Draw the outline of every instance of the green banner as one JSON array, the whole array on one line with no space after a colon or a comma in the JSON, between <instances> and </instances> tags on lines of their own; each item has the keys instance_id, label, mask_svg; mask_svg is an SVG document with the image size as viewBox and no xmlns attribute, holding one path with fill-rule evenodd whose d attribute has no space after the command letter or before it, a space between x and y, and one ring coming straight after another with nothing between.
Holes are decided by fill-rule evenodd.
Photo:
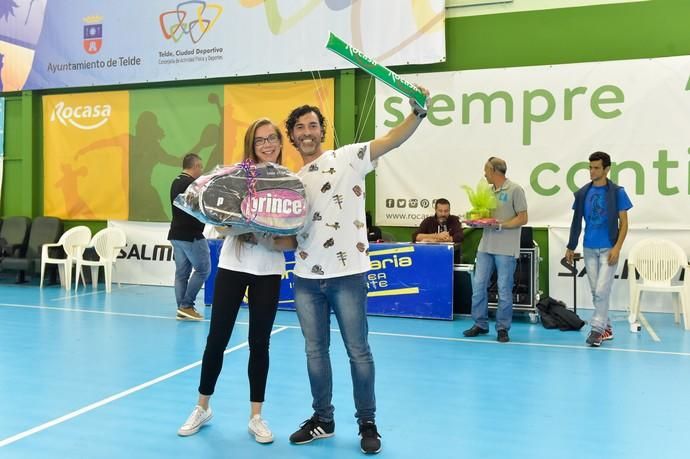
<instances>
[{"instance_id":1,"label":"green banner","mask_svg":"<svg viewBox=\"0 0 690 459\"><path fill-rule=\"evenodd\" d=\"M129 172L130 181L129 192L129 220L142 221L169 221L171 217L170 188L173 179L181 172L183 155L191 152L200 154L206 171L223 162L223 86L204 86L204 87L130 91L130 149Z\"/></svg>"},{"instance_id":2,"label":"green banner","mask_svg":"<svg viewBox=\"0 0 690 459\"><path fill-rule=\"evenodd\" d=\"M4 155L4 129L5 121L4 123L5 117L5 99L2 97L0 97L0 160Z\"/></svg>"},{"instance_id":3,"label":"green banner","mask_svg":"<svg viewBox=\"0 0 690 459\"><path fill-rule=\"evenodd\" d=\"M404 95L415 100L421 107L425 107L426 97L417 87L407 81L391 70L384 66L379 64L356 48L348 44L331 32L327 43L326 48L334 52L354 64L374 77Z\"/></svg>"}]
</instances>

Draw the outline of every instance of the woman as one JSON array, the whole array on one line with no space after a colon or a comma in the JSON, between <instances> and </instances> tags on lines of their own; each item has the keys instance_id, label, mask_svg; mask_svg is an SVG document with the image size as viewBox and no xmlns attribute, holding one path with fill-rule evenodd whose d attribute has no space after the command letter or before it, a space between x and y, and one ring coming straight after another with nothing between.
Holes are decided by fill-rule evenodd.
<instances>
[{"instance_id":1,"label":"woman","mask_svg":"<svg viewBox=\"0 0 690 459\"><path fill-rule=\"evenodd\" d=\"M251 233L233 228L223 228L226 236L220 255L215 286L209 334L203 357L197 405L187 420L178 431L178 436L194 435L213 416L209 401L222 368L224 352L228 344L245 291L248 287L249 323L249 347L250 351L248 367L251 412L248 429L258 443L271 443L274 436L261 416L269 365L269 342L278 304L281 276L284 270L284 259L282 251L292 249L296 246L295 237L281 237L260 233ZM282 155L282 133L269 119L263 118L254 122L246 132L244 143L244 158L252 159L255 163L271 162L280 164Z\"/></svg>"}]
</instances>

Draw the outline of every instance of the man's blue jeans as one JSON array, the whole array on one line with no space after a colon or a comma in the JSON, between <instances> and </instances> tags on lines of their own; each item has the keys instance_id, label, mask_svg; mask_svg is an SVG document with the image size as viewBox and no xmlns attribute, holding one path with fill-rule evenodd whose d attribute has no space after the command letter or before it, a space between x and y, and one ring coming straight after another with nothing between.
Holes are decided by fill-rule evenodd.
<instances>
[{"instance_id":1,"label":"man's blue jeans","mask_svg":"<svg viewBox=\"0 0 690 459\"><path fill-rule=\"evenodd\" d=\"M487 290L495 267L497 273L498 295L498 303L496 315L496 330L509 330L512 322L513 294L514 279L516 264L516 258L509 255L498 255L485 252L477 252L472 300L472 315L475 325L485 330L489 330L488 319L488 295Z\"/></svg>"},{"instance_id":2,"label":"man's blue jeans","mask_svg":"<svg viewBox=\"0 0 690 459\"><path fill-rule=\"evenodd\" d=\"M176 269L175 276L175 291L177 307L193 307L197 296L206 279L209 275L211 270L210 255L210 251L206 239L199 239L192 242L179 240L171 240L170 242L174 249L174 256ZM192 275L192 268L195 270Z\"/></svg>"},{"instance_id":3,"label":"man's blue jeans","mask_svg":"<svg viewBox=\"0 0 690 459\"><path fill-rule=\"evenodd\" d=\"M350 362L354 398L356 411L355 415L359 423L375 420L375 374L374 361L368 342L368 326L366 314L367 296L366 273L326 279L294 278L294 294L296 310L304 337L308 371L313 399L313 410L320 420L326 422L333 420L334 407L332 403L332 371L329 352L330 340L330 311L334 311Z\"/></svg>"},{"instance_id":4,"label":"man's blue jeans","mask_svg":"<svg viewBox=\"0 0 690 459\"><path fill-rule=\"evenodd\" d=\"M608 264L609 248L590 249L585 247L583 250L585 266L592 294L594 312L591 318L590 323L592 330L601 333L610 325L608 314L610 303L610 295L613 282L618 263L611 265Z\"/></svg>"}]
</instances>

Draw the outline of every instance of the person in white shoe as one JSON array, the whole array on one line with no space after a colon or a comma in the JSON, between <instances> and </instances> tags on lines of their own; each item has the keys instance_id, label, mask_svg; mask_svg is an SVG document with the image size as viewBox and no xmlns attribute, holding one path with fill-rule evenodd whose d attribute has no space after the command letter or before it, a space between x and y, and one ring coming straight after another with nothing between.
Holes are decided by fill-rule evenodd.
<instances>
[{"instance_id":1,"label":"person in white shoe","mask_svg":"<svg viewBox=\"0 0 690 459\"><path fill-rule=\"evenodd\" d=\"M194 435L213 416L209 403L222 367L224 352L227 346L246 290L248 289L249 323L249 358L248 369L251 413L248 426L249 432L260 444L273 442L273 434L261 416L269 367L269 346L270 336L277 310L281 279L285 264L282 251L292 249L297 245L293 236L273 236L262 233L240 233L233 228L225 229L226 237L221 250L215 284L209 334L203 356L197 406L178 432L180 436ZM280 164L282 157L283 136L277 127L268 119L262 118L251 124L246 133L244 143L244 157L252 160L256 163L270 162Z\"/></svg>"}]
</instances>

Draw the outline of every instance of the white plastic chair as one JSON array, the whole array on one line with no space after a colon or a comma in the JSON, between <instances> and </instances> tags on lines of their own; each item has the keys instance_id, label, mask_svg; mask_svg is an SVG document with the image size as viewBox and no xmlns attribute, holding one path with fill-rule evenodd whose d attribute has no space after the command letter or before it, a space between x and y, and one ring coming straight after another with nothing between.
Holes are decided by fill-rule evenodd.
<instances>
[{"instance_id":1,"label":"white plastic chair","mask_svg":"<svg viewBox=\"0 0 690 459\"><path fill-rule=\"evenodd\" d=\"M44 277L46 264L57 264L58 266L61 284L67 291L71 290L71 280L72 266L78 256L80 257L91 238L91 232L89 228L85 226L78 226L65 231L56 244L43 244L41 255L41 278L40 285L42 288ZM55 258L49 256L49 249L61 247L64 251L66 258Z\"/></svg>"},{"instance_id":2,"label":"white plastic chair","mask_svg":"<svg viewBox=\"0 0 690 459\"><path fill-rule=\"evenodd\" d=\"M682 308L685 329L690 331L690 304L687 297L688 272L687 268L688 259L682 248L673 242L661 239L651 238L638 242L631 250L628 257L630 297L630 314L628 319L631 324L636 323L640 314L640 299L642 291L678 293L679 302L674 301L674 314L676 323L680 323L680 313ZM684 283L671 283L679 271L684 271ZM640 274L640 280L636 279L635 271Z\"/></svg>"},{"instance_id":3,"label":"white plastic chair","mask_svg":"<svg viewBox=\"0 0 690 459\"><path fill-rule=\"evenodd\" d=\"M100 260L85 260L82 255L77 257L76 262L75 292L77 289L83 266L90 266L91 270L91 276L93 288L97 288L99 268L102 266L104 270L106 292L111 292L112 276L112 271L118 255L121 249L125 247L126 243L126 236L123 230L116 228L105 228L97 233L93 238L88 246L94 248Z\"/></svg>"}]
</instances>

